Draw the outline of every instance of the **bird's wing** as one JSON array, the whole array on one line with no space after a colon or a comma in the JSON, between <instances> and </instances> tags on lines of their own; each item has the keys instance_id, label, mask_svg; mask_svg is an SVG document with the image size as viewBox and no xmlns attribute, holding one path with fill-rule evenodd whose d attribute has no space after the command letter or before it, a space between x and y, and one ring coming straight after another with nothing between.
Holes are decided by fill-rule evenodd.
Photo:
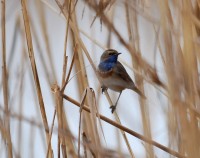
<instances>
[{"instance_id":1,"label":"bird's wing","mask_svg":"<svg viewBox=\"0 0 200 158\"><path fill-rule=\"evenodd\" d=\"M134 82L132 80L126 71L123 65L119 62L117 62L114 68L115 73L118 77L122 78L125 82L129 83L130 82Z\"/></svg>"},{"instance_id":2,"label":"bird's wing","mask_svg":"<svg viewBox=\"0 0 200 158\"><path fill-rule=\"evenodd\" d=\"M114 74L118 77L124 80L126 83L132 85L129 87L130 86L126 86L130 89L134 90L136 92L145 99L146 99L145 95L137 88L132 80L128 74L123 66L120 62L117 62L116 65L113 70L114 71L113 75Z\"/></svg>"}]
</instances>

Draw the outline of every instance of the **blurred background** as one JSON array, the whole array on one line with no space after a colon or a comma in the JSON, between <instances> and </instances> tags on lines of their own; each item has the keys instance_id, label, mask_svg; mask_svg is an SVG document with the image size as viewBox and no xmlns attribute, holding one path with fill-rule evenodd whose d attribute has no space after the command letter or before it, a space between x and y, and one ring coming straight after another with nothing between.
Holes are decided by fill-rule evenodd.
<instances>
[{"instance_id":1,"label":"blurred background","mask_svg":"<svg viewBox=\"0 0 200 158\"><path fill-rule=\"evenodd\" d=\"M159 1L151 0L26 0L1 0L1 22L0 51L1 57L0 98L0 157L31 157L107 157L160 158L179 157L200 158L200 105L199 58L200 42L199 37L200 19L200 2L196 0L165 0ZM109 90L103 95L101 91L101 85L96 74L96 70L102 53L109 47L122 53L118 59L124 66L135 83L144 93L147 99L140 98L136 93L130 90L124 90L118 103L116 113L112 114L109 107L116 101L119 93ZM90 109L90 114L85 110Z\"/></svg>"}]
</instances>

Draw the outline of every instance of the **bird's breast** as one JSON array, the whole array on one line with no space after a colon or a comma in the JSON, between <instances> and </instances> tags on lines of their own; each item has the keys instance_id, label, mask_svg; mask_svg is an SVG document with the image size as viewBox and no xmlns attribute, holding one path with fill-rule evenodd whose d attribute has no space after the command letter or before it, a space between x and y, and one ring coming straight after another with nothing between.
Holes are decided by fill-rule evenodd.
<instances>
[{"instance_id":1,"label":"bird's breast","mask_svg":"<svg viewBox=\"0 0 200 158\"><path fill-rule=\"evenodd\" d=\"M102 80L104 86L115 91L119 92L125 89L125 84L123 83L121 79L115 77L113 69L112 69L108 71L104 71L98 70L98 73L100 77Z\"/></svg>"},{"instance_id":2,"label":"bird's breast","mask_svg":"<svg viewBox=\"0 0 200 158\"><path fill-rule=\"evenodd\" d=\"M101 78L107 78L111 76L113 72L113 69L111 69L107 71L98 70L98 73Z\"/></svg>"}]
</instances>

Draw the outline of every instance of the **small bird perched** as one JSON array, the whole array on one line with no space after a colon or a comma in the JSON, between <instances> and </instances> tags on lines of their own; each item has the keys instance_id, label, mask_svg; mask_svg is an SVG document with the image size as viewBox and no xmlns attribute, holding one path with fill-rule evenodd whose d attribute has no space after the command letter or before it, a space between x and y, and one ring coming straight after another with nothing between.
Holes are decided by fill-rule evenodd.
<instances>
[{"instance_id":1,"label":"small bird perched","mask_svg":"<svg viewBox=\"0 0 200 158\"><path fill-rule=\"evenodd\" d=\"M103 84L101 87L103 92L109 88L110 89L116 91L120 93L115 105L110 106L112 114L115 111L117 104L123 90L126 89L130 89L136 92L141 96L145 98L145 97L142 93L135 85L133 81L130 77L126 71L124 67L118 60L118 55L122 54L120 52L119 54L116 50L112 49L107 49L102 55L100 59L100 62L98 66L98 73L102 81L102 85Z\"/></svg>"}]
</instances>

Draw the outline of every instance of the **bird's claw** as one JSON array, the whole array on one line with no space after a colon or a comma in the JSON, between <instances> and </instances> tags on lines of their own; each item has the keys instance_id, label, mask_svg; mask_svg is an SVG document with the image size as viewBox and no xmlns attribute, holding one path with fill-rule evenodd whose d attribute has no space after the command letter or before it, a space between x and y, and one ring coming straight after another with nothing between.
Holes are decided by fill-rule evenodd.
<instances>
[{"instance_id":1,"label":"bird's claw","mask_svg":"<svg viewBox=\"0 0 200 158\"><path fill-rule=\"evenodd\" d=\"M111 106L110 107L112 113L115 111L116 107L117 106L113 105Z\"/></svg>"},{"instance_id":2,"label":"bird's claw","mask_svg":"<svg viewBox=\"0 0 200 158\"><path fill-rule=\"evenodd\" d=\"M104 86L101 86L102 90L102 94L108 89Z\"/></svg>"}]
</instances>

